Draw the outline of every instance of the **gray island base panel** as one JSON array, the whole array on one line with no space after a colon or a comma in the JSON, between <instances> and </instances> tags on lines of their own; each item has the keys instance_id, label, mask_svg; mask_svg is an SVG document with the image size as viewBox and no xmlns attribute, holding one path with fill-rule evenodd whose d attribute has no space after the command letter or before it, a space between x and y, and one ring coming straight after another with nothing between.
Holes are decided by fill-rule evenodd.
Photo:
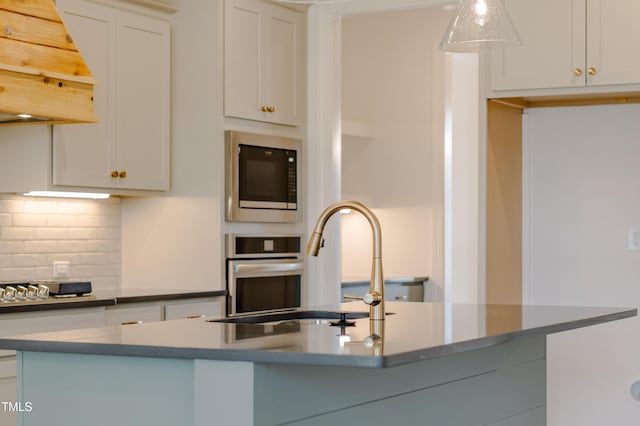
<instances>
[{"instance_id":1,"label":"gray island base panel","mask_svg":"<svg viewBox=\"0 0 640 426\"><path fill-rule=\"evenodd\" d=\"M546 334L636 316L636 309L473 305L389 302L386 310L391 313L381 327L362 317L353 328L330 327L323 321L302 321L286 324L227 324L194 319L30 335L0 339L0 348L18 349L18 400L32 404L34 410L20 414L21 426L52 424L85 425L90 418L92 425L273 425L458 425L541 426L546 424ZM362 303L349 303L333 307L348 311L367 310ZM379 339L369 339L375 331Z\"/></svg>"}]
</instances>

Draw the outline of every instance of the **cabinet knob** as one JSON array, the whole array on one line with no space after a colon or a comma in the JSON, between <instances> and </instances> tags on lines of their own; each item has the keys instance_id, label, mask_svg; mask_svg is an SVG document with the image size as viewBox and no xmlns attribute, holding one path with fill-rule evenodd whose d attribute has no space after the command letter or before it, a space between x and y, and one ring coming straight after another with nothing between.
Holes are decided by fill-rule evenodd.
<instances>
[{"instance_id":1,"label":"cabinet knob","mask_svg":"<svg viewBox=\"0 0 640 426\"><path fill-rule=\"evenodd\" d=\"M126 171L122 171L119 173L119 177L122 178L126 178L127 176L127 175Z\"/></svg>"},{"instance_id":2,"label":"cabinet knob","mask_svg":"<svg viewBox=\"0 0 640 426\"><path fill-rule=\"evenodd\" d=\"M594 76L597 72L596 68L592 67L591 66L588 70L588 74L593 76L593 74Z\"/></svg>"},{"instance_id":3,"label":"cabinet knob","mask_svg":"<svg viewBox=\"0 0 640 426\"><path fill-rule=\"evenodd\" d=\"M262 106L261 109L262 112L269 112L269 107L267 106Z\"/></svg>"},{"instance_id":4,"label":"cabinet knob","mask_svg":"<svg viewBox=\"0 0 640 426\"><path fill-rule=\"evenodd\" d=\"M113 178L117 178L119 176L119 172L116 170L115 170L111 172L111 177Z\"/></svg>"},{"instance_id":5,"label":"cabinet knob","mask_svg":"<svg viewBox=\"0 0 640 426\"><path fill-rule=\"evenodd\" d=\"M574 75L579 76L583 75L581 74L583 73L581 68L576 68L574 71Z\"/></svg>"},{"instance_id":6,"label":"cabinet knob","mask_svg":"<svg viewBox=\"0 0 640 426\"><path fill-rule=\"evenodd\" d=\"M269 106L268 112L273 113L276 111L276 108L272 106L270 108Z\"/></svg>"}]
</instances>

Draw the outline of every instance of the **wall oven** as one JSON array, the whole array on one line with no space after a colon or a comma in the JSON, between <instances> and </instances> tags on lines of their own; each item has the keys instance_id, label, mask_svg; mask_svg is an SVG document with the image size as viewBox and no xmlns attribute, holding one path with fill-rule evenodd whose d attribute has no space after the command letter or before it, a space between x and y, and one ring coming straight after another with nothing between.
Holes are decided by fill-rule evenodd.
<instances>
[{"instance_id":1,"label":"wall oven","mask_svg":"<svg viewBox=\"0 0 640 426\"><path fill-rule=\"evenodd\" d=\"M301 219L300 199L300 141L295 139L235 131L225 131L226 169L226 220L232 222L297 222Z\"/></svg>"},{"instance_id":2,"label":"wall oven","mask_svg":"<svg viewBox=\"0 0 640 426\"><path fill-rule=\"evenodd\" d=\"M266 236L227 234L226 239L227 315L233 315L246 313L299 307L301 303L301 294L304 262L301 256L301 237L297 235L284 235Z\"/></svg>"}]
</instances>

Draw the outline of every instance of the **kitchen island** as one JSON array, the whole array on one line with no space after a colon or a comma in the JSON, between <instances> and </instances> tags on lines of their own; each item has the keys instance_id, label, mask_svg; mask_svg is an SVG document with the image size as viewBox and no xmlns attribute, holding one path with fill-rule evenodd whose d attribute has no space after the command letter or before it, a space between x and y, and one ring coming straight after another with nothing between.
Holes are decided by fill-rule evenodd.
<instances>
[{"instance_id":1,"label":"kitchen island","mask_svg":"<svg viewBox=\"0 0 640 426\"><path fill-rule=\"evenodd\" d=\"M18 401L32 408L20 414L21 425L216 425L323 425L356 424L379 425L396 424L534 426L545 425L546 376L545 335L637 315L634 309L389 302L385 321L372 321L362 316L368 308L361 303L348 303L314 310L353 312L355 325L331 326L327 320L312 318L261 323L213 321L201 318L28 335L0 339L0 348L18 350ZM495 318L502 318L497 327Z\"/></svg>"}]
</instances>

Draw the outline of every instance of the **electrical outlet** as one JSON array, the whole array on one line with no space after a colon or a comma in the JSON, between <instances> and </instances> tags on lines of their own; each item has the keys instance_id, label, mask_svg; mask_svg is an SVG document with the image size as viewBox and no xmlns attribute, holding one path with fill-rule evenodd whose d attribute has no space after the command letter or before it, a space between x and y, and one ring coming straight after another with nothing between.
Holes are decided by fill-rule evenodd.
<instances>
[{"instance_id":1,"label":"electrical outlet","mask_svg":"<svg viewBox=\"0 0 640 426\"><path fill-rule=\"evenodd\" d=\"M640 228L629 228L628 233L628 250L631 251L640 251Z\"/></svg>"},{"instance_id":2,"label":"electrical outlet","mask_svg":"<svg viewBox=\"0 0 640 426\"><path fill-rule=\"evenodd\" d=\"M54 261L53 264L53 278L68 278L70 274L70 262L68 261Z\"/></svg>"}]
</instances>

